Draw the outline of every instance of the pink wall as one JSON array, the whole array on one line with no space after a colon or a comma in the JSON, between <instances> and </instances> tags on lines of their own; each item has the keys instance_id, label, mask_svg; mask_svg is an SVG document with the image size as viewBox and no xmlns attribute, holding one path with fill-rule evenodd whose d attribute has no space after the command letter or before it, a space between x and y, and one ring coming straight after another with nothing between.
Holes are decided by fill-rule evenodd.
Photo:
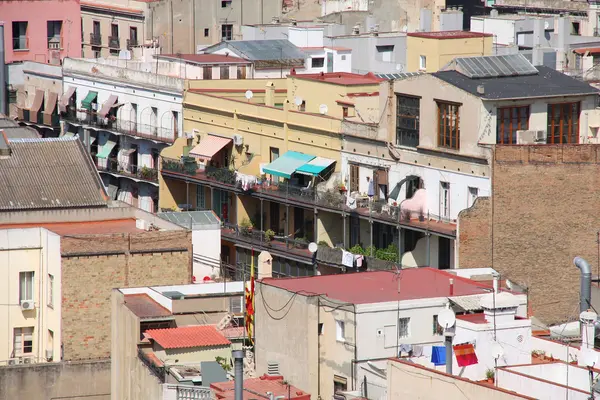
<instances>
[{"instance_id":1,"label":"pink wall","mask_svg":"<svg viewBox=\"0 0 600 400\"><path fill-rule=\"evenodd\" d=\"M59 54L61 60L65 57L81 57L81 17L79 0L0 0L0 21L4 22L5 32L5 47L6 63L22 61L35 61L45 63L51 62L52 52ZM13 50L13 36L12 21L27 21L27 50ZM61 50L48 50L47 21L62 21L61 37L62 41Z\"/></svg>"}]
</instances>

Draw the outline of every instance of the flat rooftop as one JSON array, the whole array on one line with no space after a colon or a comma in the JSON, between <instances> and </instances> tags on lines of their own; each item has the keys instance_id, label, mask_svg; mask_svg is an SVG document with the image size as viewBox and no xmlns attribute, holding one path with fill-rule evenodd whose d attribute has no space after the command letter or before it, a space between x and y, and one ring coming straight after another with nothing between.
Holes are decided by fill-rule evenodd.
<instances>
[{"instance_id":1,"label":"flat rooftop","mask_svg":"<svg viewBox=\"0 0 600 400\"><path fill-rule=\"evenodd\" d=\"M407 36L414 37L443 40L446 39L465 39L476 38L493 37L493 34L487 33L474 32L466 31L439 31L435 32L416 32L408 33Z\"/></svg>"},{"instance_id":2,"label":"flat rooftop","mask_svg":"<svg viewBox=\"0 0 600 400\"><path fill-rule=\"evenodd\" d=\"M372 73L368 73L364 75L342 72L337 72L333 73L302 74L292 74L292 78L311 80L333 84L346 86L355 85L375 85L385 80L385 79L378 77Z\"/></svg>"},{"instance_id":3,"label":"flat rooftop","mask_svg":"<svg viewBox=\"0 0 600 400\"><path fill-rule=\"evenodd\" d=\"M0 224L0 229L21 229L37 227L41 227L60 235L82 235L105 234L134 233L140 233L145 231L136 227L136 219L130 219L122 219L98 221L57 222L51 223L44 223L6 224Z\"/></svg>"},{"instance_id":4,"label":"flat rooftop","mask_svg":"<svg viewBox=\"0 0 600 400\"><path fill-rule=\"evenodd\" d=\"M428 267L423 268L409 268L401 270L399 274L394 271L376 271L297 278L266 278L259 281L263 284L276 287L306 296L323 295L331 299L354 304L363 304L445 297L465 296L490 293L492 286L457 276L448 272ZM450 279L453 279L452 294L450 290Z\"/></svg>"},{"instance_id":5,"label":"flat rooftop","mask_svg":"<svg viewBox=\"0 0 600 400\"><path fill-rule=\"evenodd\" d=\"M155 301L147 294L142 293L140 294L132 294L124 296L124 305L137 316L142 319L152 319L172 316L172 312Z\"/></svg>"}]
</instances>

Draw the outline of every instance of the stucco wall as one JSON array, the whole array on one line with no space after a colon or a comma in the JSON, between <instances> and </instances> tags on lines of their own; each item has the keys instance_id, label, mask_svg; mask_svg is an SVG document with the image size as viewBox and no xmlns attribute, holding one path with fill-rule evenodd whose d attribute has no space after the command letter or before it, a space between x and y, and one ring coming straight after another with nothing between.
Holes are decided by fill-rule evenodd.
<instances>
[{"instance_id":1,"label":"stucco wall","mask_svg":"<svg viewBox=\"0 0 600 400\"><path fill-rule=\"evenodd\" d=\"M40 400L90 398L101 400L109 400L111 392L110 377L110 360L101 359L87 361L38 364L31 366L13 366L0 368L0 397L4 399L19 400Z\"/></svg>"},{"instance_id":2,"label":"stucco wall","mask_svg":"<svg viewBox=\"0 0 600 400\"><path fill-rule=\"evenodd\" d=\"M426 38L408 35L407 38L407 72L415 72L421 70L420 61L420 56L426 56L426 72L435 72L457 57L461 57L484 56L492 54L493 36L476 38L448 39L443 40Z\"/></svg>"}]
</instances>

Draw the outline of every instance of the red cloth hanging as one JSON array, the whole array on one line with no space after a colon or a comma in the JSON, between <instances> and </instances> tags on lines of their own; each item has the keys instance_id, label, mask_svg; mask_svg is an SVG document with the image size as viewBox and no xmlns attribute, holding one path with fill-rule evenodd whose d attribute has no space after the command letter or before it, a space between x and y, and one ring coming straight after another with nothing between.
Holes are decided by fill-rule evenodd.
<instances>
[{"instance_id":1,"label":"red cloth hanging","mask_svg":"<svg viewBox=\"0 0 600 400\"><path fill-rule=\"evenodd\" d=\"M473 344L462 344L453 346L454 353L459 367L464 367L478 363L478 361Z\"/></svg>"}]
</instances>

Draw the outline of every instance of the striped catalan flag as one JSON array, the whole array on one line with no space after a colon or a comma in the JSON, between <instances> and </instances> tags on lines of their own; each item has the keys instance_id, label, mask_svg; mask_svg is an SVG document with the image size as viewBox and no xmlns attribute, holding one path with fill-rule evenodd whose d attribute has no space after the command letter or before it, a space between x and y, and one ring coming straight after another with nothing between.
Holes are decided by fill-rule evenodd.
<instances>
[{"instance_id":1,"label":"striped catalan flag","mask_svg":"<svg viewBox=\"0 0 600 400\"><path fill-rule=\"evenodd\" d=\"M464 367L478 363L478 361L473 344L467 344L462 344L453 346L454 353L459 367Z\"/></svg>"}]
</instances>

